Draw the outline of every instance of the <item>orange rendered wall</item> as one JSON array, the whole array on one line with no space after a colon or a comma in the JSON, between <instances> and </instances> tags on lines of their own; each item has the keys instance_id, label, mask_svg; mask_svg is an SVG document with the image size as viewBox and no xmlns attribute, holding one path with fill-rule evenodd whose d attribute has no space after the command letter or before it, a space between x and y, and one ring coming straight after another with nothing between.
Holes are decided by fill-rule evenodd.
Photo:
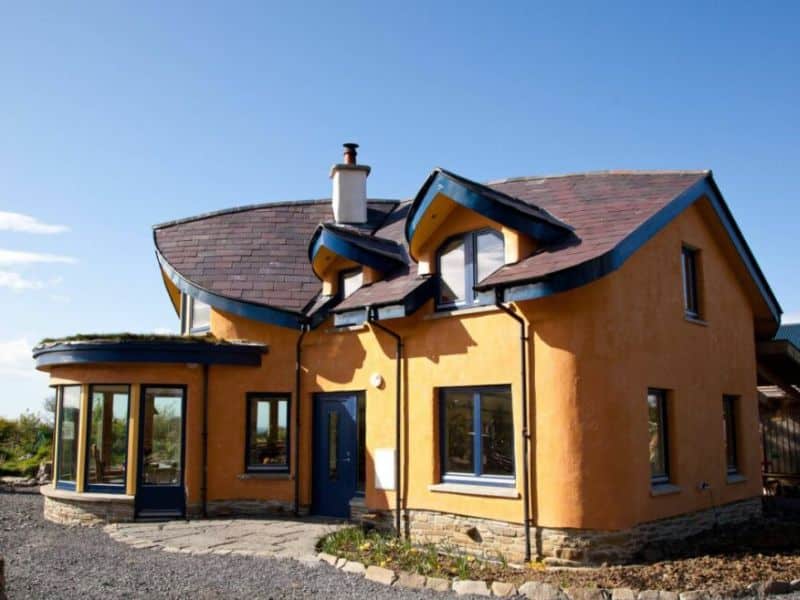
<instances>
[{"instance_id":1,"label":"orange rendered wall","mask_svg":"<svg viewBox=\"0 0 800 600\"><path fill-rule=\"evenodd\" d=\"M632 256L619 271L580 289L522 305L533 325L535 340L532 362L536 384L534 402L536 519L541 526L612 529L760 495L760 473L753 314L742 287L728 263L729 249L712 238L704 221L705 207L694 205ZM651 495L648 447L646 394L649 386L668 389L671 477L681 492L659 496ZM700 249L704 325L684 319L680 256L683 242ZM722 394L739 394L738 450L744 482L727 484L722 427ZM711 493L697 490L701 481L711 483Z\"/></svg>"},{"instance_id":2,"label":"orange rendered wall","mask_svg":"<svg viewBox=\"0 0 800 600\"><path fill-rule=\"evenodd\" d=\"M619 270L587 286L516 306L531 323L533 344L529 357L530 390L532 519L539 526L608 529L626 528L640 522L711 507L712 495L696 490L700 480L709 482L717 505L760 494L753 314L747 297L730 264L735 259L730 248L711 236L703 206L691 207L632 256ZM406 343L403 388L403 506L518 522L522 521L521 479L522 443L516 435L517 499L448 493L428 489L439 481L437 389L444 386L503 384L511 385L516 432L521 428L518 324L492 307L446 315L435 314L432 300L410 317L383 323L402 334ZM219 366L209 367L208 500L259 499L293 501L295 471L281 478L243 478L247 392L294 392L295 344L300 332L248 320L213 309L211 331L220 338L259 341L270 346L260 368ZM394 492L374 489L373 451L394 446L394 341L371 325L334 331L330 320L304 337L300 407L301 430L291 432L292 444L299 443L300 505L311 503L312 394L324 391L364 391L366 396L367 506L374 509L394 507ZM80 367L52 367L52 376L87 383L187 383L190 387L187 414L187 484L190 504L198 503L201 472L202 369L178 365L99 365ZM669 388L671 463L678 494L651 496L648 454L646 396L648 387ZM683 316L680 249L683 242L701 249L702 294L706 324L689 323ZM721 394L739 394L739 452L744 483L725 483ZM437 237L487 224L480 218L460 219L461 210L452 212ZM376 389L369 380L377 372L385 383Z\"/></svg>"}]
</instances>

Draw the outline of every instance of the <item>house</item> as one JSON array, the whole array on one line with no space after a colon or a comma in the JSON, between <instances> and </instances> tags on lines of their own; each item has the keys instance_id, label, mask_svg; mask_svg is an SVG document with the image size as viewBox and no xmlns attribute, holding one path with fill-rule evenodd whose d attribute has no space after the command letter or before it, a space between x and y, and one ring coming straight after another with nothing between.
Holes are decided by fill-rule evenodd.
<instances>
[{"instance_id":1,"label":"house","mask_svg":"<svg viewBox=\"0 0 800 600\"><path fill-rule=\"evenodd\" d=\"M797 495L800 490L800 324L781 325L773 340L760 342L757 347L759 404L763 450L763 474L765 491L771 495Z\"/></svg>"},{"instance_id":2,"label":"house","mask_svg":"<svg viewBox=\"0 0 800 600\"><path fill-rule=\"evenodd\" d=\"M720 522L741 522L761 512L761 450L756 383L756 343L773 338L782 312L709 171L613 172L506 179L483 185L442 169L433 170L412 201L367 199L366 184L370 168L357 162L355 145L349 144L343 162L332 167L333 199L245 206L154 226L155 253L167 296L181 320L182 336L82 336L45 342L33 350L38 369L48 371L59 396L55 485L44 487L46 517L63 523L284 512L342 517L397 529L415 540L446 542L478 555L520 561L535 557L568 564L631 560L648 543L684 537Z\"/></svg>"}]
</instances>

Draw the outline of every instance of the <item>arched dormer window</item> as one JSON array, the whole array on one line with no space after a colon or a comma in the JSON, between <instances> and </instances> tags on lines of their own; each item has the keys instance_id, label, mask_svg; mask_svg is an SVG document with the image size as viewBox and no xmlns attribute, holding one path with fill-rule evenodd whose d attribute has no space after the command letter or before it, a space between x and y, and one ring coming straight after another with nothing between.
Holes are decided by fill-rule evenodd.
<instances>
[{"instance_id":1,"label":"arched dormer window","mask_svg":"<svg viewBox=\"0 0 800 600\"><path fill-rule=\"evenodd\" d=\"M492 292L475 292L474 286L502 266L505 260L503 235L490 228L463 234L448 240L440 248L437 254L437 268L439 280L439 290L437 300L437 307L447 309L492 303L493 298Z\"/></svg>"}]
</instances>

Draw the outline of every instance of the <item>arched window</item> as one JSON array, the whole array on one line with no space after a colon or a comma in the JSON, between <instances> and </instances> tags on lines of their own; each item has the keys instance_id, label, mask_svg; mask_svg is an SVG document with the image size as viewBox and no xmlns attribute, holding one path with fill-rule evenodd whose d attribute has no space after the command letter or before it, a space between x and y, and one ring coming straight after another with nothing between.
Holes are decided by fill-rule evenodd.
<instances>
[{"instance_id":1,"label":"arched window","mask_svg":"<svg viewBox=\"0 0 800 600\"><path fill-rule=\"evenodd\" d=\"M451 239L444 243L438 253L439 292L437 306L441 308L449 308L492 303L493 299L491 292L478 293L473 287L504 264L504 240L499 232L489 229L467 233Z\"/></svg>"}]
</instances>

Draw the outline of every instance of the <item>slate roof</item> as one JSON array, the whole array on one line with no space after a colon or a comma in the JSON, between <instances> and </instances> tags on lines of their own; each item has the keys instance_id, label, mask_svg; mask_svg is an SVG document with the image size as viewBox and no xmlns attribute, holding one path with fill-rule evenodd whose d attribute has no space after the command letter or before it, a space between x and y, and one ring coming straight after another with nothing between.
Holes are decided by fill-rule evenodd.
<instances>
[{"instance_id":1,"label":"slate roof","mask_svg":"<svg viewBox=\"0 0 800 600\"><path fill-rule=\"evenodd\" d=\"M244 207L161 224L154 227L154 239L157 250L180 275L199 287L225 297L300 312L317 296L321 289L321 284L312 271L307 254L309 239L318 225L333 218L330 199L285 202ZM368 206L368 228L376 229L397 204L396 200L371 200Z\"/></svg>"},{"instance_id":2,"label":"slate roof","mask_svg":"<svg viewBox=\"0 0 800 600\"><path fill-rule=\"evenodd\" d=\"M308 258L308 244L316 227L332 219L330 200L268 204L220 212L156 226L154 232L157 249L168 263L185 278L200 287L223 296L295 311L321 307L325 301L318 297L322 286L313 273ZM603 172L547 177L530 177L500 180L487 184L503 201L526 205L539 214L547 214L573 228L574 236L559 247L546 249L513 265L504 266L482 282L485 287L530 281L593 259L612 249L639 226L687 189L708 175L708 171L675 171L671 172ZM360 289L334 308L338 312L367 306L398 303L427 280L418 275L416 263L408 259L408 264L386 275L385 279ZM406 254L405 225L411 201L370 201L369 222L357 237L362 238L372 235L401 244Z\"/></svg>"},{"instance_id":3,"label":"slate roof","mask_svg":"<svg viewBox=\"0 0 800 600\"><path fill-rule=\"evenodd\" d=\"M333 223L322 223L319 228L328 230L347 240L353 244L369 252L380 254L392 260L402 263L408 263L408 256L403 245L399 242L378 235L372 234L361 228L357 229L350 225L341 225Z\"/></svg>"},{"instance_id":4,"label":"slate roof","mask_svg":"<svg viewBox=\"0 0 800 600\"><path fill-rule=\"evenodd\" d=\"M774 340L784 340L788 341L798 349L800 350L800 323L795 324L789 324L781 325L776 334Z\"/></svg>"}]
</instances>

